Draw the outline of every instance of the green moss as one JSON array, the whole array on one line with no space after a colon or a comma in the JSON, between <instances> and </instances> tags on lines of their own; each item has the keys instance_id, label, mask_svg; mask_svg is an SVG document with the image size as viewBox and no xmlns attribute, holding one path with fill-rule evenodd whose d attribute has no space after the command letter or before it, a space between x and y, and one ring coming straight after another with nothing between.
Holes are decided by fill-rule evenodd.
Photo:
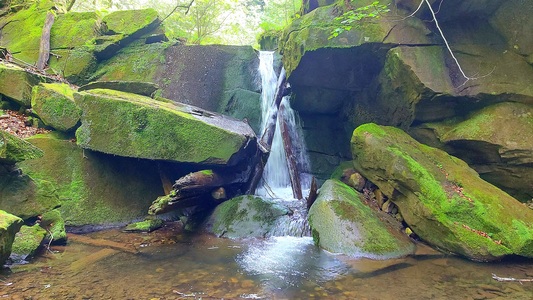
<instances>
[{"instance_id":1,"label":"green moss","mask_svg":"<svg viewBox=\"0 0 533 300\"><path fill-rule=\"evenodd\" d=\"M442 151L418 143L397 128L380 126L387 134L379 136L373 134L379 126L374 124L367 124L355 130L352 140L352 148L357 168L383 191L398 205L405 220L417 235L438 247L476 259L492 259L513 253L530 257L533 253L531 240L532 228L520 231L513 227L511 220L530 220L533 216L533 212L523 209L517 201L497 188L480 179L477 174L462 161L449 155Z\"/></svg>"},{"instance_id":2,"label":"green moss","mask_svg":"<svg viewBox=\"0 0 533 300\"><path fill-rule=\"evenodd\" d=\"M55 209L42 214L41 225L42 227L47 228L46 240L51 240L55 244L61 244L66 243L67 239L67 235L65 227L65 223L63 218L59 209Z\"/></svg>"},{"instance_id":3,"label":"green moss","mask_svg":"<svg viewBox=\"0 0 533 300\"><path fill-rule=\"evenodd\" d=\"M86 46L83 46L72 49L64 49L52 50L59 56L50 56L48 73L58 74L70 81L69 82L80 85L88 82L90 77L91 77L97 66L96 59L91 49Z\"/></svg>"},{"instance_id":4,"label":"green moss","mask_svg":"<svg viewBox=\"0 0 533 300\"><path fill-rule=\"evenodd\" d=\"M32 87L41 81L45 81L40 76L30 73L19 67L8 64L0 63L0 93L15 100L17 103L26 107L30 107L31 103L31 99Z\"/></svg>"},{"instance_id":5,"label":"green moss","mask_svg":"<svg viewBox=\"0 0 533 300\"><path fill-rule=\"evenodd\" d=\"M127 225L123 230L127 232L150 232L155 230L163 226L163 221L159 219L149 219L142 221Z\"/></svg>"},{"instance_id":6,"label":"green moss","mask_svg":"<svg viewBox=\"0 0 533 300\"><path fill-rule=\"evenodd\" d=\"M16 232L18 232L23 224L23 220L18 217L8 213L0 209L0 265L3 265L11 253L12 248L12 244L14 240Z\"/></svg>"},{"instance_id":7,"label":"green moss","mask_svg":"<svg viewBox=\"0 0 533 300\"><path fill-rule=\"evenodd\" d=\"M129 35L133 34L143 28L155 22L158 18L158 13L154 9L148 8L150 9L136 10L128 10L112 12L104 17L103 20L107 27L107 30L111 32L124 34Z\"/></svg>"},{"instance_id":8,"label":"green moss","mask_svg":"<svg viewBox=\"0 0 533 300\"><path fill-rule=\"evenodd\" d=\"M0 131L0 163L7 164L12 164L26 160L38 158L43 156L43 151L27 142L9 133L4 131Z\"/></svg>"},{"instance_id":9,"label":"green moss","mask_svg":"<svg viewBox=\"0 0 533 300\"><path fill-rule=\"evenodd\" d=\"M16 234L15 239L13 243L12 250L12 254L18 256L22 256L22 259L26 259L33 256L37 252L40 247L43 240L47 232L37 224L32 226L22 226L21 230Z\"/></svg>"},{"instance_id":10,"label":"green moss","mask_svg":"<svg viewBox=\"0 0 533 300\"><path fill-rule=\"evenodd\" d=\"M92 41L98 36L101 24L99 16L94 12L67 12L69 13L57 15L51 30L50 41L50 46L52 50L61 49L70 49L83 46Z\"/></svg>"},{"instance_id":11,"label":"green moss","mask_svg":"<svg viewBox=\"0 0 533 300\"><path fill-rule=\"evenodd\" d=\"M189 108L159 101L147 97L115 91L95 89L87 92L78 93L74 96L84 112L82 118L82 125L77 132L77 143L82 147L117 155L152 159L162 159L186 162L206 162L219 164L228 162L232 155L238 151L245 141L246 137L209 124L207 119L197 118L188 112Z\"/></svg>"},{"instance_id":12,"label":"green moss","mask_svg":"<svg viewBox=\"0 0 533 300\"><path fill-rule=\"evenodd\" d=\"M78 106L74 103L73 95L74 91L68 84L42 84L33 88L32 107L36 113L46 125L61 131L68 131L78 124L81 115L81 111Z\"/></svg>"},{"instance_id":13,"label":"green moss","mask_svg":"<svg viewBox=\"0 0 533 300\"><path fill-rule=\"evenodd\" d=\"M386 227L378 214L363 202L363 196L348 186L337 180L327 180L322 187L318 198L309 211L309 221L315 241L326 250L358 257L381 258L379 259L403 256L412 252L414 248L407 237L398 230Z\"/></svg>"}]
</instances>

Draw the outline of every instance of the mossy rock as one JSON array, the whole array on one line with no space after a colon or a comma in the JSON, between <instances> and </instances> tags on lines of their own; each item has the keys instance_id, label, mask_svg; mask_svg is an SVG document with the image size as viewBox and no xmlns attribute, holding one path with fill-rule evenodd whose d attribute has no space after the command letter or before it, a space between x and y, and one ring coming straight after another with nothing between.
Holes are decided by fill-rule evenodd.
<instances>
[{"instance_id":1,"label":"mossy rock","mask_svg":"<svg viewBox=\"0 0 533 300\"><path fill-rule=\"evenodd\" d=\"M7 17L4 24L0 38L0 45L5 47L12 53L14 57L31 65L35 64L38 58L39 52L41 35L47 12L54 6L54 2L47 0L35 1L30 6L15 13Z\"/></svg>"},{"instance_id":2,"label":"mossy rock","mask_svg":"<svg viewBox=\"0 0 533 300\"><path fill-rule=\"evenodd\" d=\"M0 209L0 267L3 266L9 256L10 256L15 235L19 230L23 224L23 220L18 217L8 213Z\"/></svg>"},{"instance_id":3,"label":"mossy rock","mask_svg":"<svg viewBox=\"0 0 533 300\"><path fill-rule=\"evenodd\" d=\"M436 139L441 148L462 159L479 172L482 178L496 185L522 201L530 201L533 197L533 151L533 106L511 102L505 102L486 107L472 113L463 120L458 118L438 123L428 123L417 126L413 131L417 139L425 143L435 143L434 139ZM431 135L424 135L429 131Z\"/></svg>"},{"instance_id":4,"label":"mossy rock","mask_svg":"<svg viewBox=\"0 0 533 300\"><path fill-rule=\"evenodd\" d=\"M86 46L78 47L72 49L58 49L52 51L58 56L51 56L49 62L49 68L47 72L53 75L59 75L66 79L71 83L77 84L79 85L88 82L90 77L91 77L97 66L97 61L92 49Z\"/></svg>"},{"instance_id":5,"label":"mossy rock","mask_svg":"<svg viewBox=\"0 0 533 300\"><path fill-rule=\"evenodd\" d=\"M172 104L154 100L148 97L111 90L96 89L87 91L76 93L75 100L82 109L82 126L76 131L77 143L84 148L121 156L195 163L233 165L245 158L248 147L255 138L254 132L246 123L194 107L182 104Z\"/></svg>"},{"instance_id":6,"label":"mossy rock","mask_svg":"<svg viewBox=\"0 0 533 300\"><path fill-rule=\"evenodd\" d=\"M24 140L17 137L7 132L0 130L0 164L14 164L26 160L38 158L43 156L43 151Z\"/></svg>"},{"instance_id":7,"label":"mossy rock","mask_svg":"<svg viewBox=\"0 0 533 300\"><path fill-rule=\"evenodd\" d=\"M113 156L81 149L67 137L64 138L55 134L45 134L31 137L28 141L43 149L45 153L43 158L24 162L19 165L23 172L37 179L47 179L57 187L61 207L59 209L65 226L77 227L81 230L97 229L106 226L124 225L136 219L144 217L152 200L164 193L156 163L150 161ZM62 221L53 221L54 216L49 223L56 224Z\"/></svg>"},{"instance_id":8,"label":"mossy rock","mask_svg":"<svg viewBox=\"0 0 533 300\"><path fill-rule=\"evenodd\" d=\"M402 257L414 253L415 247L408 237L400 230L401 226L398 222L384 213L372 208L365 204L363 195L352 188L337 180L327 180L322 186L318 197L309 210L309 223L311 227L313 238L316 244L330 252L348 255L354 257L362 257L374 259L388 259Z\"/></svg>"},{"instance_id":9,"label":"mossy rock","mask_svg":"<svg viewBox=\"0 0 533 300\"><path fill-rule=\"evenodd\" d=\"M55 185L49 181L42 179L34 179L26 175L20 175L15 173L4 173L0 172L0 206L4 210L20 217L26 220L43 214L59 206L60 205L59 198Z\"/></svg>"},{"instance_id":10,"label":"mossy rock","mask_svg":"<svg viewBox=\"0 0 533 300\"><path fill-rule=\"evenodd\" d=\"M44 84L44 83L33 88L32 107L34 111L44 123L46 125L65 132L71 130L77 125L80 120L81 114L80 108L75 104L73 96L75 90L67 84L58 83Z\"/></svg>"},{"instance_id":11,"label":"mossy rock","mask_svg":"<svg viewBox=\"0 0 533 300\"><path fill-rule=\"evenodd\" d=\"M19 104L30 108L31 102L32 87L38 84L42 81L40 77L34 74L30 73L19 67L10 64L0 63L0 93L12 99Z\"/></svg>"},{"instance_id":12,"label":"mossy rock","mask_svg":"<svg viewBox=\"0 0 533 300\"><path fill-rule=\"evenodd\" d=\"M53 244L66 244L67 240L67 235L66 231L65 222L59 209L55 209L44 213L41 217L41 226L47 229L47 234L45 239Z\"/></svg>"},{"instance_id":13,"label":"mossy rock","mask_svg":"<svg viewBox=\"0 0 533 300\"><path fill-rule=\"evenodd\" d=\"M162 227L164 224L163 220L155 218L153 219L147 219L143 221L130 224L127 225L123 230L123 231L128 232L151 232Z\"/></svg>"},{"instance_id":14,"label":"mossy rock","mask_svg":"<svg viewBox=\"0 0 533 300\"><path fill-rule=\"evenodd\" d=\"M284 218L288 218L292 213L290 209L270 199L263 198L258 196L240 196L224 202L218 205L207 221L206 226L208 231L220 237L235 238L264 237L270 236L278 223Z\"/></svg>"},{"instance_id":15,"label":"mossy rock","mask_svg":"<svg viewBox=\"0 0 533 300\"><path fill-rule=\"evenodd\" d=\"M136 94L150 97L154 96L159 89L159 87L156 83L137 81L95 81L82 86L77 91L82 91L94 89L108 89L121 91Z\"/></svg>"},{"instance_id":16,"label":"mossy rock","mask_svg":"<svg viewBox=\"0 0 533 300\"><path fill-rule=\"evenodd\" d=\"M12 252L10 257L12 261L19 262L26 261L32 258L40 249L42 245L44 239L47 233L46 230L40 227L39 224L34 224L36 225L30 226L23 225L18 233L16 233L14 241L12 247Z\"/></svg>"},{"instance_id":17,"label":"mossy rock","mask_svg":"<svg viewBox=\"0 0 533 300\"><path fill-rule=\"evenodd\" d=\"M421 238L437 248L459 254L475 260L495 260L512 254L527 257L533 257L533 210L524 209L524 205L496 187L479 178L478 174L463 161L440 150L418 143L400 129L372 124L365 124L355 129L351 142L355 167L397 205L402 216L411 229Z\"/></svg>"},{"instance_id":18,"label":"mossy rock","mask_svg":"<svg viewBox=\"0 0 533 300\"><path fill-rule=\"evenodd\" d=\"M93 12L69 12L64 14L60 14L56 16L54 23L51 29L50 38L50 47L52 50L63 49L71 49L84 46L91 46L99 35L99 32L101 28L101 20L97 13Z\"/></svg>"}]
</instances>

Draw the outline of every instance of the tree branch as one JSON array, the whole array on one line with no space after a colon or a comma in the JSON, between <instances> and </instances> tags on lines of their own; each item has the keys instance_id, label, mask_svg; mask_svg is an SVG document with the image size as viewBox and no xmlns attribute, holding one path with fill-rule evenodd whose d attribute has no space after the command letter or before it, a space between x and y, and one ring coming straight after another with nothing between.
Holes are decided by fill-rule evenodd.
<instances>
[{"instance_id":1,"label":"tree branch","mask_svg":"<svg viewBox=\"0 0 533 300\"><path fill-rule=\"evenodd\" d=\"M162 23L168 18L175 12L176 12L178 8L186 8L186 10L184 14L187 14L189 11L191 7L195 0L191 0L191 2L187 5L179 5L181 4L176 5L172 11L164 18L162 19L160 23Z\"/></svg>"}]
</instances>

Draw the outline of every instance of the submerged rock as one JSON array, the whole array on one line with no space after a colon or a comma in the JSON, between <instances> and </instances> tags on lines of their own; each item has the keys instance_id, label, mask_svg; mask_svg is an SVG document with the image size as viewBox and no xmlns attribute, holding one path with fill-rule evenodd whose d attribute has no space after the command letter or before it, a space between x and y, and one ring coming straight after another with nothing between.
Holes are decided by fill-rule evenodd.
<instances>
[{"instance_id":1,"label":"submerged rock","mask_svg":"<svg viewBox=\"0 0 533 300\"><path fill-rule=\"evenodd\" d=\"M152 219L147 219L143 221L130 224L127 225L123 230L123 231L128 232L151 232L162 227L164 223L161 219L154 218Z\"/></svg>"},{"instance_id":2,"label":"submerged rock","mask_svg":"<svg viewBox=\"0 0 533 300\"><path fill-rule=\"evenodd\" d=\"M84 148L121 156L195 163L226 165L234 165L245 159L248 153L253 153L256 146L254 131L244 122L188 105L167 103L154 100L148 97L111 90L96 89L74 94L76 101L82 109L82 125L76 132L77 144Z\"/></svg>"},{"instance_id":3,"label":"submerged rock","mask_svg":"<svg viewBox=\"0 0 533 300\"><path fill-rule=\"evenodd\" d=\"M23 224L23 220L18 217L8 213L0 209L0 267L3 266L9 256L10 256L15 235L19 230Z\"/></svg>"},{"instance_id":4,"label":"submerged rock","mask_svg":"<svg viewBox=\"0 0 533 300\"><path fill-rule=\"evenodd\" d=\"M75 90L68 85L58 83L46 84L43 83L33 88L32 105L32 109L39 117L45 125L52 127L60 131L68 131L74 128L80 120L81 112L80 108L75 104L73 96Z\"/></svg>"},{"instance_id":5,"label":"submerged rock","mask_svg":"<svg viewBox=\"0 0 533 300\"><path fill-rule=\"evenodd\" d=\"M322 185L318 198L309 210L309 222L315 243L326 250L355 257L362 257L376 259L387 259L401 257L414 253L415 247L406 234L401 232L401 225L389 215L371 208L365 202L363 195L352 188L337 180L328 180Z\"/></svg>"},{"instance_id":6,"label":"submerged rock","mask_svg":"<svg viewBox=\"0 0 533 300\"><path fill-rule=\"evenodd\" d=\"M400 129L372 124L365 124L355 130L351 141L355 167L397 205L405 221L418 236L437 248L459 254L475 260L496 260L508 255L517 255L533 258L533 212L515 199L496 187L479 178L478 174L463 161L437 149L418 143Z\"/></svg>"},{"instance_id":7,"label":"submerged rock","mask_svg":"<svg viewBox=\"0 0 533 300\"><path fill-rule=\"evenodd\" d=\"M280 219L288 218L293 212L287 207L275 202L275 201L257 196L240 196L224 202L218 205L207 221L206 227L208 231L221 237L236 238L259 237L266 237L271 235Z\"/></svg>"}]
</instances>

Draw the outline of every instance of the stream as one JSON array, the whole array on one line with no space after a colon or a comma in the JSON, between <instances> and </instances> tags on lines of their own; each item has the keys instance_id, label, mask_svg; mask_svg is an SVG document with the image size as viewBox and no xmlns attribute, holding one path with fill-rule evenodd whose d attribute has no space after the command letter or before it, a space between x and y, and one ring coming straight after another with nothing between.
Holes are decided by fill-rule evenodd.
<instances>
[{"instance_id":1,"label":"stream","mask_svg":"<svg viewBox=\"0 0 533 300\"><path fill-rule=\"evenodd\" d=\"M140 252L135 254L77 242L75 238L65 246L53 246L28 264L11 266L11 271L6 269L0 273L0 299L504 299L531 299L533 294L533 282L499 282L491 278L493 273L501 277L533 278L533 262L524 260L495 263L478 263L461 259L455 256L442 254L420 244L416 255L401 259L382 261L355 259L328 253L315 247L310 237L276 237L265 239L232 240L219 238L205 234L188 235L181 232L176 224L169 223L164 228L152 233L123 233L117 229L91 233L87 237L114 241L137 248Z\"/></svg>"}]
</instances>

